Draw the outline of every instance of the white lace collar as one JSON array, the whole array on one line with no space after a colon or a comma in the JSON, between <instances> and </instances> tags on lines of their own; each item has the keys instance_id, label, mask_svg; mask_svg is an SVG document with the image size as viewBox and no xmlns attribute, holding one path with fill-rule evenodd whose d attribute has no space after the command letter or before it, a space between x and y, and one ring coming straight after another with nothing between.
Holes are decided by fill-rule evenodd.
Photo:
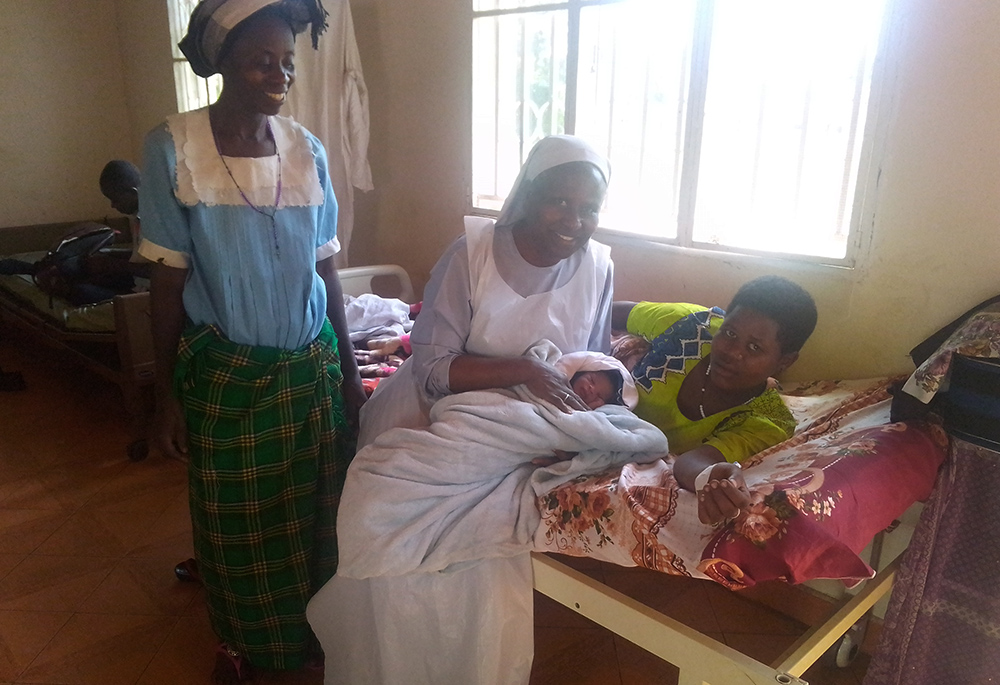
<instances>
[{"instance_id":1,"label":"white lace collar","mask_svg":"<svg viewBox=\"0 0 1000 685\"><path fill-rule=\"evenodd\" d=\"M245 205L240 188L252 204L259 206L274 206L277 193L278 170L276 156L256 158L227 157L226 162L239 187L230 176L216 148L207 108L167 117L167 127L174 141L176 155L177 197L184 205L192 206L200 202L206 205ZM323 205L324 197L312 148L301 125L288 117L271 116L270 123L281 161L281 184L280 207Z\"/></svg>"}]
</instances>

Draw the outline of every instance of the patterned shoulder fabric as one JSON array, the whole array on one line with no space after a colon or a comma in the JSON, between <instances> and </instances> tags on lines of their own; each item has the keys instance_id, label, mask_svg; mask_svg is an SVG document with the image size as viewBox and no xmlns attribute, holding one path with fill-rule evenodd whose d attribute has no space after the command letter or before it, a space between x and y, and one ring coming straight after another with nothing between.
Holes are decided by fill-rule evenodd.
<instances>
[{"instance_id":1,"label":"patterned shoulder fabric","mask_svg":"<svg viewBox=\"0 0 1000 685\"><path fill-rule=\"evenodd\" d=\"M724 318L724 311L716 306L710 309L690 314L678 320L652 341L650 350L633 370L633 375L638 385L649 391L654 380L664 381L668 373L685 374L685 362L690 359L701 359L701 346L712 341L711 325L712 320Z\"/></svg>"}]
</instances>

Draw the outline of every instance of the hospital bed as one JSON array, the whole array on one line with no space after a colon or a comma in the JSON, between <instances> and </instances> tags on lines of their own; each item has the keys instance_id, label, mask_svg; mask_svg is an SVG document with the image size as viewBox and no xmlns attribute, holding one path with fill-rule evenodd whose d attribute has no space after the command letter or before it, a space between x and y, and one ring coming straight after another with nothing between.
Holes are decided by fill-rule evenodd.
<instances>
[{"instance_id":1,"label":"hospital bed","mask_svg":"<svg viewBox=\"0 0 1000 685\"><path fill-rule=\"evenodd\" d=\"M679 490L664 459L650 464L632 464L577 479L538 498L543 521L536 532L533 559L535 589L680 668L679 684L804 683L800 676L823 654L832 651L839 662L855 652L870 608L890 590L899 564L898 557L875 574L882 535L907 509L929 496L946 453L947 440L939 425L925 422L893 423L889 420L890 387L896 379L795 384L782 392L799 425L794 437L752 458L743 469L749 486L761 494L756 506L757 521L714 528L698 523L693 493ZM763 664L565 565L546 552L592 558L624 566L635 566L717 582L737 592L763 582L797 584L817 579L838 579L856 590L833 607L827 619L807 632L774 663ZM390 280L388 296L409 300L413 292L407 275L400 267L384 265L340 272L346 295L371 291L375 279ZM874 541L868 561L860 555Z\"/></svg>"}]
</instances>

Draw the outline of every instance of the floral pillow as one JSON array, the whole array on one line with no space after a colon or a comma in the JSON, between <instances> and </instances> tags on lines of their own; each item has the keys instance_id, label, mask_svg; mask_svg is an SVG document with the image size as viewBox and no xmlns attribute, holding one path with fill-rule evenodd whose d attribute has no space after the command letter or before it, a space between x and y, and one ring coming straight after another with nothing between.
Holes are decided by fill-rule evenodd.
<instances>
[{"instance_id":1,"label":"floral pillow","mask_svg":"<svg viewBox=\"0 0 1000 685\"><path fill-rule=\"evenodd\" d=\"M717 532L705 547L698 569L718 582L737 587L775 577L795 583L818 578L839 578L849 583L872 576L872 570L857 556L877 533L886 528L913 503L928 498L945 455L946 438L938 425L926 423L892 423L833 435L773 453L744 471L755 500L748 515Z\"/></svg>"}]
</instances>

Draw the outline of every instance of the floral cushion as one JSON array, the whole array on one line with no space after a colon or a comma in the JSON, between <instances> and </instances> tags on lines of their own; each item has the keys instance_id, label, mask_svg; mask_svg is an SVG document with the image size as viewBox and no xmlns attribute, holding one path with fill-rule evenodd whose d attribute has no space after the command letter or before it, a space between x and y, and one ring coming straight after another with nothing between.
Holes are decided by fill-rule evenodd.
<instances>
[{"instance_id":1,"label":"floral cushion","mask_svg":"<svg viewBox=\"0 0 1000 685\"><path fill-rule=\"evenodd\" d=\"M641 465L631 463L620 469L580 479L540 496L541 523L535 538L536 549L580 556L589 556L625 566L640 566L668 573L711 579L737 590L765 580L780 579L796 583L818 578L839 578L849 585L874 574L858 555L877 532L884 529L910 505L929 496L945 454L946 439L939 426L929 423L887 423L889 404L885 381L863 392L844 393L837 385L806 388L799 401L815 390L819 399L809 407L791 397L788 405L812 412L803 429L793 437L746 462L744 474L755 500L749 515L717 529L699 522L695 495L676 486L669 459ZM837 402L823 404L823 394L838 396Z\"/></svg>"}]
</instances>

